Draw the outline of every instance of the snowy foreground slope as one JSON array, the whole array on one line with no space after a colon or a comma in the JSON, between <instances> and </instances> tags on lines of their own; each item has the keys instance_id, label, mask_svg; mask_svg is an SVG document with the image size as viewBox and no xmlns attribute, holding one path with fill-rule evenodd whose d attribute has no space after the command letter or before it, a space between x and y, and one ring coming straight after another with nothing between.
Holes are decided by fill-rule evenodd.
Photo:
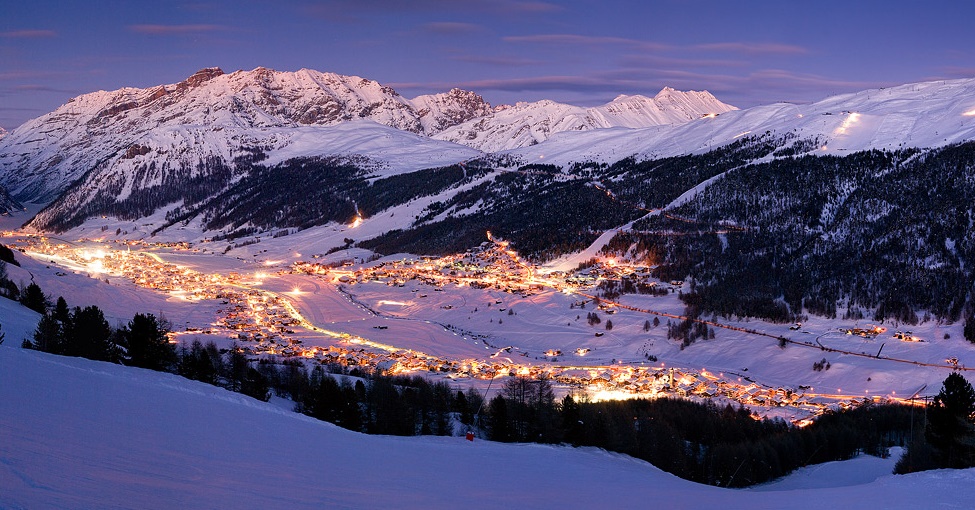
<instances>
[{"instance_id":1,"label":"snowy foreground slope","mask_svg":"<svg viewBox=\"0 0 975 510\"><path fill-rule=\"evenodd\" d=\"M79 359L58 357L0 345L0 502L2 508L476 508L594 508L655 506L685 508L967 508L975 495L975 470L930 472L906 476L884 476L863 485L847 486L846 480L822 481L823 489L744 491L702 486L673 477L641 461L597 450L533 445L513 445L439 437L404 438L356 434L224 390L172 376Z\"/></svg>"}]
</instances>

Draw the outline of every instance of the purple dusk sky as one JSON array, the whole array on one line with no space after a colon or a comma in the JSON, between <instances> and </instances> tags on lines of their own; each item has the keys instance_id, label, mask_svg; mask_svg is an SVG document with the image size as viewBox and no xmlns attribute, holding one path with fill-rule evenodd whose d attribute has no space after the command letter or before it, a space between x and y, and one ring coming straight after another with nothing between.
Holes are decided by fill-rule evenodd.
<instances>
[{"instance_id":1,"label":"purple dusk sky","mask_svg":"<svg viewBox=\"0 0 975 510\"><path fill-rule=\"evenodd\" d=\"M0 127L12 129L29 119L48 113L74 96L92 91L175 83L204 67L220 66L225 72L262 66L289 72L303 68L365 77L391 86L407 98L459 87L476 91L493 104L548 99L582 105L601 104L622 93L653 95L663 87L711 91L722 101L742 107L779 101L810 102L838 93L911 82L975 76L975 3L886 0L755 1L525 0L301 0L97 1L6 1L0 16Z\"/></svg>"}]
</instances>

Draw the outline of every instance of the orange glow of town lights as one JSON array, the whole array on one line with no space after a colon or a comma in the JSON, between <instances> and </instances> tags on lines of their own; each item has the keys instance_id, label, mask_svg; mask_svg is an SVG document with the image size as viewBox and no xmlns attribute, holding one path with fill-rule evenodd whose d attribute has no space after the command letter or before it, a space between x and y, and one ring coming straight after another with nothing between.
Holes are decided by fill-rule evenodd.
<instances>
[{"instance_id":1,"label":"orange glow of town lights","mask_svg":"<svg viewBox=\"0 0 975 510\"><path fill-rule=\"evenodd\" d=\"M348 226L351 228L356 228L362 224L363 220L364 219L360 216L356 216L352 223Z\"/></svg>"}]
</instances>

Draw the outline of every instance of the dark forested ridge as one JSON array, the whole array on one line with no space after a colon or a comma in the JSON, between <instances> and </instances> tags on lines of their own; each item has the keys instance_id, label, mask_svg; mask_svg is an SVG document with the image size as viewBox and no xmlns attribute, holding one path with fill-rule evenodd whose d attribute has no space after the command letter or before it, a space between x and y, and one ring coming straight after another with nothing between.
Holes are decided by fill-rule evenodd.
<instances>
[{"instance_id":1,"label":"dark forested ridge","mask_svg":"<svg viewBox=\"0 0 975 510\"><path fill-rule=\"evenodd\" d=\"M920 153L916 150L860 152L843 157L813 156L780 159L736 168L671 213L692 221L677 221L658 215L636 224L634 233L621 234L611 247L658 264L657 273L661 278L694 279L697 302L707 311L787 320L804 311L829 316L848 312L915 324L926 312L949 321L959 320L970 306L975 260L975 234L972 229L975 192L975 142Z\"/></svg>"},{"instance_id":2,"label":"dark forested ridge","mask_svg":"<svg viewBox=\"0 0 975 510\"><path fill-rule=\"evenodd\" d=\"M767 133L761 136L744 138L726 147L700 155L691 155L640 162L628 158L611 165L592 163L578 164L564 170L556 166L533 164L502 172L493 179L456 194L444 201L433 203L411 228L388 233L375 239L362 242L360 246L384 253L406 252L429 254L442 254L461 251L484 241L484 232L489 230L510 241L521 254L535 260L546 260L587 247L604 231L624 224L647 214L646 209L663 207L698 183L771 153L778 147L786 146L794 137L775 137Z\"/></svg>"}]
</instances>

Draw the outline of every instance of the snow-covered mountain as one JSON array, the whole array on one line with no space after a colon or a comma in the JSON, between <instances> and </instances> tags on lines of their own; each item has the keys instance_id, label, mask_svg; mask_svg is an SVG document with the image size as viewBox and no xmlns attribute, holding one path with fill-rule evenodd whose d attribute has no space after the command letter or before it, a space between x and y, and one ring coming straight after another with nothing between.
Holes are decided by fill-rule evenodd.
<instances>
[{"instance_id":1,"label":"snow-covered mountain","mask_svg":"<svg viewBox=\"0 0 975 510\"><path fill-rule=\"evenodd\" d=\"M620 95L612 101L598 107L586 108L546 100L529 103L519 103L513 107L502 109L491 115L455 125L433 136L438 139L464 144L488 152L494 152L536 145L548 139L553 134L568 131L587 131L614 127L641 128L653 126L680 124L709 115L722 113L738 109L718 100L707 91L681 92L668 87L663 89L653 98L638 95L632 96Z\"/></svg>"},{"instance_id":2,"label":"snow-covered mountain","mask_svg":"<svg viewBox=\"0 0 975 510\"><path fill-rule=\"evenodd\" d=\"M905 147L930 148L975 139L975 79L954 80L918 83L833 96L818 102L802 105L779 103L732 111L680 124L634 129L609 129L581 132L570 131L553 135L545 143L510 151L525 160L561 164L584 161L614 162L629 156L642 160L705 152L747 136L761 135L768 131L779 136L789 135L812 143L811 153L823 155L841 155L868 149L895 149Z\"/></svg>"},{"instance_id":3,"label":"snow-covered mountain","mask_svg":"<svg viewBox=\"0 0 975 510\"><path fill-rule=\"evenodd\" d=\"M776 148L776 157L800 154L842 155L871 148L934 147L975 138L975 80L929 82L835 96L810 105L772 104L738 111L707 92L681 92L666 87L654 97L621 96L602 106L587 108L546 101L494 108L473 92L458 89L409 99L372 80L308 70L278 72L263 68L227 74L214 67L200 71L181 82L142 89L128 88L79 96L53 112L28 122L0 139L0 184L13 200L26 204L49 204L31 223L33 228L64 230L101 216L133 221L157 214L153 230L197 217L204 231L217 228L212 220L232 213L214 202L216 196L235 201L261 194L260 204L278 200L274 173L251 179L256 170L316 166L314 180L299 172L288 177L288 188L304 184L330 187L327 194L315 194L316 200L346 204L317 220L308 216L291 228L346 220L366 200L369 215L425 195L432 202L448 203L468 176L466 166L447 186L444 181L425 181L426 191L388 182L365 192L378 179L477 160L481 169L541 162L564 167L581 162L615 163L629 157L636 161L706 152L749 137L767 136L770 143L789 145ZM233 214L222 226L238 234L255 228L253 215ZM431 210L419 216L399 217L391 229L410 227L407 222L442 212ZM336 181L330 172L344 165L358 170ZM259 229L274 228L273 214L262 214ZM457 202L455 211L476 212L474 208L465 199Z\"/></svg>"},{"instance_id":4,"label":"snow-covered mountain","mask_svg":"<svg viewBox=\"0 0 975 510\"><path fill-rule=\"evenodd\" d=\"M134 88L95 92L76 97L55 111L28 122L0 140L0 183L20 200L42 202L51 201L71 183L89 171L126 174L123 190L137 189L148 181L165 181L173 172L189 174L173 178L189 178L201 163L218 158L227 163L258 148L266 154L289 146L295 152L292 136L302 136L312 128L323 128L351 122L369 121L413 134L429 135L454 124L489 113L492 108L477 94L456 89L446 93L419 97L413 103L390 88L362 78L303 69L296 72L279 72L264 68L225 74L218 67L201 70L180 83L140 89ZM306 148L311 154L333 156L343 152L328 145L327 134L313 147ZM147 158L155 162L155 170L142 179L132 178L136 165ZM449 144L441 144L449 162L471 156L469 151L452 154ZM420 167L437 165L439 157L419 163ZM368 147L350 153L370 155ZM422 143L413 138L407 144Z\"/></svg>"}]
</instances>

